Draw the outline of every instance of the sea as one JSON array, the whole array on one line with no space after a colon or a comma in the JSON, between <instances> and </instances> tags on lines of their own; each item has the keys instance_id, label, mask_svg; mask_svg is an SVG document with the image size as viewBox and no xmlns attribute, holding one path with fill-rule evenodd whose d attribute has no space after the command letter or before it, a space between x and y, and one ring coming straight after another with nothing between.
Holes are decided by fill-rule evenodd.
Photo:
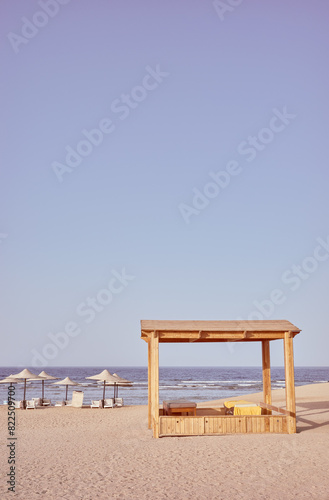
<instances>
[{"instance_id":1,"label":"sea","mask_svg":"<svg viewBox=\"0 0 329 500\"><path fill-rule=\"evenodd\" d=\"M262 391L262 367L160 367L159 374L159 400L186 399L199 402L224 398L228 399L232 397ZM109 367L50 367L45 369L47 373L61 380L68 376L80 385L68 387L68 398L71 398L72 390L79 390L84 392L84 404L89 404L92 399L102 399L103 386L85 378L99 373L105 368L132 382L131 387L119 387L119 397L123 397L124 405L146 405L148 400L148 381L147 367L133 367L111 366ZM295 386L329 381L329 367L295 367ZM45 398L51 399L52 403L65 399L65 386L52 385L55 380L45 381ZM273 390L285 388L284 367L271 367L271 381ZM41 381L27 381L26 398L41 397ZM0 369L0 379L21 372L23 367L5 367ZM24 382L20 382L15 385L15 400L23 399ZM0 403L3 404L8 398L8 386L0 383ZM113 386L107 386L106 391L106 397L113 397ZM37 374L41 371L30 367L30 371Z\"/></svg>"}]
</instances>

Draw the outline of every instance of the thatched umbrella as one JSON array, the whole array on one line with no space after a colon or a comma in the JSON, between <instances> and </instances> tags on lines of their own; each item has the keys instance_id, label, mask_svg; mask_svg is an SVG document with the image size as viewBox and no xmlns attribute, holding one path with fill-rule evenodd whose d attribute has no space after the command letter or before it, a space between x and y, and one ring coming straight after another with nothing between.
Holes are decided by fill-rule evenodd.
<instances>
[{"instance_id":1,"label":"thatched umbrella","mask_svg":"<svg viewBox=\"0 0 329 500\"><path fill-rule=\"evenodd\" d=\"M43 405L44 395L44 384L45 380L57 380L58 378L59 377L55 377L48 374L44 371L42 371L38 376L38 377L42 377L42 396L41 400ZM28 380L40 380L40 378L34 379L35 378L31 379Z\"/></svg>"},{"instance_id":2,"label":"thatched umbrella","mask_svg":"<svg viewBox=\"0 0 329 500\"><path fill-rule=\"evenodd\" d=\"M66 390L65 401L67 400L68 392L68 388L69 384L71 386L81 385L78 383L73 381L68 377L67 377L62 380L54 383L52 384L55 385L62 385L66 386Z\"/></svg>"},{"instance_id":3,"label":"thatched umbrella","mask_svg":"<svg viewBox=\"0 0 329 500\"><path fill-rule=\"evenodd\" d=\"M114 391L116 387L116 396L114 396L114 403L115 401L115 397L118 397L118 387L121 386L132 386L132 382L128 380L121 377L115 373L113 375L117 380L117 381L114 385Z\"/></svg>"},{"instance_id":4,"label":"thatched umbrella","mask_svg":"<svg viewBox=\"0 0 329 500\"><path fill-rule=\"evenodd\" d=\"M33 373L28 369L25 369L20 372L20 373L13 375L11 375L11 378L18 379L23 379L24 381L24 387L23 406L24 410L26 407L26 399L25 401L26 393L26 381L31 379L36 380L42 380L42 377L40 377L37 375Z\"/></svg>"},{"instance_id":5,"label":"thatched umbrella","mask_svg":"<svg viewBox=\"0 0 329 500\"><path fill-rule=\"evenodd\" d=\"M105 392L105 386L114 384L117 382L117 378L110 374L110 372L106 369L99 374L91 376L85 378L88 379L97 380L103 382L103 392L102 407L104 406Z\"/></svg>"},{"instance_id":6,"label":"thatched umbrella","mask_svg":"<svg viewBox=\"0 0 329 500\"><path fill-rule=\"evenodd\" d=\"M9 376L4 379L0 380L1 385L2 384L18 383L22 380L16 379L18 378L13 378L13 376L11 375Z\"/></svg>"},{"instance_id":7,"label":"thatched umbrella","mask_svg":"<svg viewBox=\"0 0 329 500\"><path fill-rule=\"evenodd\" d=\"M0 380L0 384L7 384L8 386L12 384L16 384L16 383L20 382L20 380L16 378L16 379L11 376L13 375L11 375L9 376L4 379Z\"/></svg>"}]
</instances>

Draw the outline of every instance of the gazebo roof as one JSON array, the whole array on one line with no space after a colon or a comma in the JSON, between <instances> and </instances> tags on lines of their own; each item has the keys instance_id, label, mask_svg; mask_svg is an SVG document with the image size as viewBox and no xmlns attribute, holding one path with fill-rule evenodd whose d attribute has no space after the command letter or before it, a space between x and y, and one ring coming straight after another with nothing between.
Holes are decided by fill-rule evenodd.
<instances>
[{"instance_id":1,"label":"gazebo roof","mask_svg":"<svg viewBox=\"0 0 329 500\"><path fill-rule=\"evenodd\" d=\"M293 337L301 331L301 330L287 320L252 320L217 321L163 320L141 320L141 338L147 342L151 336L152 332L156 332L160 342L220 342L241 341L239 342L283 339L285 332L291 332Z\"/></svg>"}]
</instances>

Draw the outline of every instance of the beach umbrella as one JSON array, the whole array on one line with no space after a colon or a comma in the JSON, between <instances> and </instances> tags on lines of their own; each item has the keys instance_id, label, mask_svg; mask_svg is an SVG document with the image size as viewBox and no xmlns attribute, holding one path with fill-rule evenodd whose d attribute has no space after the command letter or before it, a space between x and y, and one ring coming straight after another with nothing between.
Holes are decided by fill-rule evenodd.
<instances>
[{"instance_id":1,"label":"beach umbrella","mask_svg":"<svg viewBox=\"0 0 329 500\"><path fill-rule=\"evenodd\" d=\"M62 385L66 386L66 393L65 400L67 400L68 390L68 386L70 386L81 385L78 383L73 381L68 377L67 377L62 380L57 382L54 382L53 385Z\"/></svg>"},{"instance_id":2,"label":"beach umbrella","mask_svg":"<svg viewBox=\"0 0 329 500\"><path fill-rule=\"evenodd\" d=\"M10 385L11 384L15 384L23 381L16 378L15 377L14 379L12 375L9 375L9 376L1 380L0 379L0 384L6 384Z\"/></svg>"},{"instance_id":3,"label":"beach umbrella","mask_svg":"<svg viewBox=\"0 0 329 500\"><path fill-rule=\"evenodd\" d=\"M109 386L114 386L114 403L117 396L118 398L118 387L121 386L132 386L132 382L128 380L121 377L114 373L112 376L115 380L113 381L108 382L104 385Z\"/></svg>"},{"instance_id":4,"label":"beach umbrella","mask_svg":"<svg viewBox=\"0 0 329 500\"><path fill-rule=\"evenodd\" d=\"M42 401L43 403L44 395L44 384L45 380L57 380L58 378L59 377L55 377L48 374L44 371L42 371L38 376L38 377L42 377ZM34 379L35 378L31 379L28 380L40 380L40 378Z\"/></svg>"},{"instance_id":5,"label":"beach umbrella","mask_svg":"<svg viewBox=\"0 0 329 500\"><path fill-rule=\"evenodd\" d=\"M44 384L45 380L58 380L58 377L55 377L48 374L44 371L43 371L39 373L40 378L41 377L43 377L42 384L42 399L44 399Z\"/></svg>"},{"instance_id":6,"label":"beach umbrella","mask_svg":"<svg viewBox=\"0 0 329 500\"><path fill-rule=\"evenodd\" d=\"M105 385L111 385L117 382L117 379L106 369L99 374L91 376L85 378L88 379L97 380L103 383L103 397L102 401L104 402L105 396Z\"/></svg>"},{"instance_id":7,"label":"beach umbrella","mask_svg":"<svg viewBox=\"0 0 329 500\"><path fill-rule=\"evenodd\" d=\"M19 382L21 381L18 379L13 378L11 374L10 376L9 376L4 379L0 380L0 384L5 384L9 385L18 383Z\"/></svg>"},{"instance_id":8,"label":"beach umbrella","mask_svg":"<svg viewBox=\"0 0 329 500\"><path fill-rule=\"evenodd\" d=\"M11 375L9 376L4 379L0 380L0 383L3 384L17 383L21 381L20 380L16 378L12 378L14 377Z\"/></svg>"},{"instance_id":9,"label":"beach umbrella","mask_svg":"<svg viewBox=\"0 0 329 500\"><path fill-rule=\"evenodd\" d=\"M26 385L26 381L30 379L37 380L42 380L42 377L40 377L37 375L33 373L28 369L25 369L20 372L20 373L12 375L10 376L15 379L20 379L24 380L24 391L23 402L23 406L25 409Z\"/></svg>"},{"instance_id":10,"label":"beach umbrella","mask_svg":"<svg viewBox=\"0 0 329 500\"><path fill-rule=\"evenodd\" d=\"M113 398L118 397L118 387L121 386L132 386L132 382L128 380L121 377L115 373L113 373L113 378L114 376L117 380L117 381L114 385L116 389L116 396Z\"/></svg>"}]
</instances>

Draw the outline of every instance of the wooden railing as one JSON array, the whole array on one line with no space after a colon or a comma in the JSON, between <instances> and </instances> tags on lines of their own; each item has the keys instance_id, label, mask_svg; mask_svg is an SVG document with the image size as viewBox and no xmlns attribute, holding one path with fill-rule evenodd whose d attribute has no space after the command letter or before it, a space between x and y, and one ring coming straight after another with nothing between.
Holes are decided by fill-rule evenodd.
<instances>
[{"instance_id":1,"label":"wooden railing","mask_svg":"<svg viewBox=\"0 0 329 500\"><path fill-rule=\"evenodd\" d=\"M284 414L284 415L296 418L296 414L295 413L282 408L271 405L261 402L260 401L259 406L262 408L266 409L280 413Z\"/></svg>"},{"instance_id":2,"label":"wooden railing","mask_svg":"<svg viewBox=\"0 0 329 500\"><path fill-rule=\"evenodd\" d=\"M289 417L285 415L246 415L240 416L223 415L219 416L159 416L159 435L164 436L213 435L217 434L238 433L287 433L287 421Z\"/></svg>"}]
</instances>

